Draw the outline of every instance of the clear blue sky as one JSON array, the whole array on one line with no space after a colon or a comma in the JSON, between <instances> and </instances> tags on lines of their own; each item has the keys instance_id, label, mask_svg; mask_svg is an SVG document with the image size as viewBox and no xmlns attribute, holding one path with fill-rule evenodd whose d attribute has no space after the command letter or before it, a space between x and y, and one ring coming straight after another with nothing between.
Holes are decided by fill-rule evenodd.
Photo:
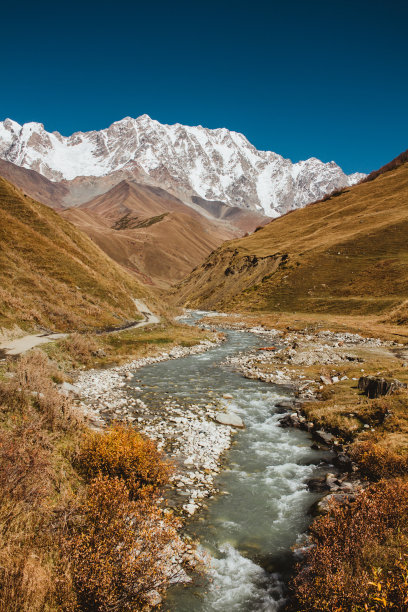
<instances>
[{"instance_id":1,"label":"clear blue sky","mask_svg":"<svg viewBox=\"0 0 408 612\"><path fill-rule=\"evenodd\" d=\"M161 122L223 127L242 132L257 148L273 150L295 161L312 156L328 161L334 159L347 171L369 171L382 165L408 147L408 62L407 58L408 2L399 0L328 0L280 2L207 0L141 2L77 0L56 2L24 0L3 5L1 13L1 62L0 119L10 117L19 122L39 121L50 131L57 130L66 135L81 130L101 129L122 118L146 113Z\"/></svg>"}]
</instances>

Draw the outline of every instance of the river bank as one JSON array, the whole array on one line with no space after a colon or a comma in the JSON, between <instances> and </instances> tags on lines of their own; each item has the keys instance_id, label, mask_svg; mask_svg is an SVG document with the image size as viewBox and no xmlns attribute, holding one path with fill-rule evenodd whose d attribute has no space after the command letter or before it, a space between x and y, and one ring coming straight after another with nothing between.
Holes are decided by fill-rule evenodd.
<instances>
[{"instance_id":1,"label":"river bank","mask_svg":"<svg viewBox=\"0 0 408 612\"><path fill-rule=\"evenodd\" d=\"M102 370L90 370L79 374L75 381L75 391L81 398L79 405L80 409L85 412L92 427L102 428L113 422L133 423L141 433L155 440L159 449L168 452L178 467L172 478L173 486L181 495L172 496L178 501L173 505L187 516L191 516L201 507L203 500L215 493L214 478L220 472L222 454L230 447L233 434L233 428L215 422L220 406L216 404L208 404L204 407L193 403L187 409L174 400L165 400L160 410L154 410L138 397L141 389L132 383L135 373L141 368L171 360L201 354L216 347L225 339L220 334L217 341L204 340L194 347L174 347L168 352L163 352L153 357L141 358L113 368Z\"/></svg>"}]
</instances>

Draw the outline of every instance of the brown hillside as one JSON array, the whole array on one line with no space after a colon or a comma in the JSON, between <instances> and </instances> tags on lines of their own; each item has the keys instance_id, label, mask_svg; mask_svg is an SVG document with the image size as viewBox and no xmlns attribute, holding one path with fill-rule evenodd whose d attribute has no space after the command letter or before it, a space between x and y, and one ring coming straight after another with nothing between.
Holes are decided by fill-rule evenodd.
<instances>
[{"instance_id":1,"label":"brown hillside","mask_svg":"<svg viewBox=\"0 0 408 612\"><path fill-rule=\"evenodd\" d=\"M32 170L21 167L7 161L0 159L0 176L4 178L23 191L23 193L55 209L59 209L63 208L62 202L69 192L67 188L63 184L52 182L40 174Z\"/></svg>"},{"instance_id":2,"label":"brown hillside","mask_svg":"<svg viewBox=\"0 0 408 612\"><path fill-rule=\"evenodd\" d=\"M318 202L274 220L261 230L246 238L229 242L217 250L177 288L177 301L187 305L216 309L266 311L356 313L380 313L396 307L408 298L408 163L380 175L373 181L359 184L324 202Z\"/></svg>"},{"instance_id":3,"label":"brown hillside","mask_svg":"<svg viewBox=\"0 0 408 612\"><path fill-rule=\"evenodd\" d=\"M86 236L48 207L26 196L18 189L4 179L0 178L0 328L7 328L17 324L27 329L34 329L42 326L56 330L86 329L120 325L139 316L131 298L147 295L136 280L108 257Z\"/></svg>"},{"instance_id":4,"label":"brown hillside","mask_svg":"<svg viewBox=\"0 0 408 612\"><path fill-rule=\"evenodd\" d=\"M228 224L207 218L162 189L123 181L108 192L76 208L72 208L62 212L63 216L89 235L109 256L133 273L142 281L161 287L167 287L181 279L208 256L211 251L226 240L239 235L239 231Z\"/></svg>"}]
</instances>

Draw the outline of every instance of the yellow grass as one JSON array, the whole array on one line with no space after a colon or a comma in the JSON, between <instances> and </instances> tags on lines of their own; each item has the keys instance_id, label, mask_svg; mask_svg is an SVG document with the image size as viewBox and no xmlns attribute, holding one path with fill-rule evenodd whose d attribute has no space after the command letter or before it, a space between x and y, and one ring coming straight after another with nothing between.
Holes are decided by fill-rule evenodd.
<instances>
[{"instance_id":1,"label":"yellow grass","mask_svg":"<svg viewBox=\"0 0 408 612\"><path fill-rule=\"evenodd\" d=\"M240 311L323 313L351 315L376 315L393 310L408 298L408 250L406 238L408 230L408 163L396 169L380 176L373 181L354 186L338 196L311 205L278 218L251 236L226 243L215 252L177 288L177 302L193 306Z\"/></svg>"},{"instance_id":2,"label":"yellow grass","mask_svg":"<svg viewBox=\"0 0 408 612\"><path fill-rule=\"evenodd\" d=\"M105 255L91 240L49 208L27 197L5 180L0 178L0 328L10 328L17 324L28 330L35 329L41 326L55 330L92 329L121 324L139 317L131 297L146 297L146 292L135 279Z\"/></svg>"}]
</instances>

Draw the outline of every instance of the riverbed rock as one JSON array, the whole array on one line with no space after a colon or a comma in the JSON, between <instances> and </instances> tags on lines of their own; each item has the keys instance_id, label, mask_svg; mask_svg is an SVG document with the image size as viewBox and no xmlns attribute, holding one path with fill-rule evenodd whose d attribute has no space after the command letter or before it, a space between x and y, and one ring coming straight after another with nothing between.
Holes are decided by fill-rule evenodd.
<instances>
[{"instance_id":1,"label":"riverbed rock","mask_svg":"<svg viewBox=\"0 0 408 612\"><path fill-rule=\"evenodd\" d=\"M237 415L233 413L218 413L215 418L216 421L221 424L243 429L245 427L243 422L241 418Z\"/></svg>"},{"instance_id":2,"label":"riverbed rock","mask_svg":"<svg viewBox=\"0 0 408 612\"><path fill-rule=\"evenodd\" d=\"M318 441L328 445L332 444L335 440L335 436L332 434L328 432L326 432L322 430L318 430L314 432L314 438L315 436L318 440Z\"/></svg>"},{"instance_id":3,"label":"riverbed rock","mask_svg":"<svg viewBox=\"0 0 408 612\"><path fill-rule=\"evenodd\" d=\"M60 386L60 391L65 395L72 394L78 396L82 395L81 394L81 389L77 386L71 384L67 382L63 382Z\"/></svg>"},{"instance_id":4,"label":"riverbed rock","mask_svg":"<svg viewBox=\"0 0 408 612\"><path fill-rule=\"evenodd\" d=\"M300 421L299 416L295 413L291 413L286 415L279 420L279 426L285 428L289 427L293 427L298 428L300 425Z\"/></svg>"},{"instance_id":5,"label":"riverbed rock","mask_svg":"<svg viewBox=\"0 0 408 612\"><path fill-rule=\"evenodd\" d=\"M154 589L148 592L145 597L147 605L152 607L156 607L162 603L162 598L158 591Z\"/></svg>"},{"instance_id":6,"label":"riverbed rock","mask_svg":"<svg viewBox=\"0 0 408 612\"><path fill-rule=\"evenodd\" d=\"M408 386L395 379L388 379L372 376L360 376L358 383L358 389L370 398L375 398L393 393L396 389Z\"/></svg>"},{"instance_id":7,"label":"riverbed rock","mask_svg":"<svg viewBox=\"0 0 408 612\"><path fill-rule=\"evenodd\" d=\"M281 400L274 405L278 408L293 409L294 407L294 402L289 400Z\"/></svg>"},{"instance_id":8,"label":"riverbed rock","mask_svg":"<svg viewBox=\"0 0 408 612\"><path fill-rule=\"evenodd\" d=\"M318 493L327 491L331 490L327 482L325 477L317 477L309 480L308 480L307 484L308 488L311 492L318 492Z\"/></svg>"}]
</instances>

